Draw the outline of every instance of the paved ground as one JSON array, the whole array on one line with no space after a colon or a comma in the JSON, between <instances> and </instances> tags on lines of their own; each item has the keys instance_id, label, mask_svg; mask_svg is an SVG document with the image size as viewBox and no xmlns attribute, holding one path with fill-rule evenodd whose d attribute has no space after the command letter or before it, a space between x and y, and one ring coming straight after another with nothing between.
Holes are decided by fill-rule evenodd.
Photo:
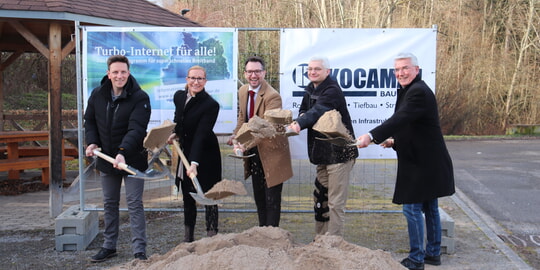
<instances>
[{"instance_id":1,"label":"paved ground","mask_svg":"<svg viewBox=\"0 0 540 270\"><path fill-rule=\"evenodd\" d=\"M510 231L517 242L522 242L517 240L518 236L529 236L524 238L533 239L540 236L540 211L538 207L540 203L540 165L540 140L485 140L483 141L449 141L448 145L452 156L455 156L454 160L457 186L482 208L484 212ZM537 245L530 241L525 241L532 246L540 249L540 240Z\"/></svg>"},{"instance_id":2,"label":"paved ground","mask_svg":"<svg viewBox=\"0 0 540 270\"><path fill-rule=\"evenodd\" d=\"M540 161L540 139L529 138L522 140L488 140L466 141L451 141L447 143L454 163L456 183L467 203L477 216L489 227L487 231L491 232L496 237L504 240L507 245L520 252L536 270L540 267L540 211L538 207L540 203L540 169L538 165Z\"/></svg>"},{"instance_id":3,"label":"paved ground","mask_svg":"<svg viewBox=\"0 0 540 270\"><path fill-rule=\"evenodd\" d=\"M465 167L473 162L462 164L459 153L466 150L455 150L464 143L453 142L449 144L456 166L456 179L458 186L458 191L454 196L441 200L441 205L454 219L456 226L456 252L451 255L444 255L443 260L443 266L437 267L426 266L426 269L487 269L491 270L504 269L532 269L507 245L501 239L498 235L503 228L492 218L474 201L474 197L468 195L470 191L462 191L460 187L477 189L461 183L468 183L464 179L470 171ZM15 240L2 233L14 230L49 230L54 229L54 220L48 215L49 192L36 192L15 196L0 196L0 236L0 244L7 245L11 243L16 244L23 240ZM505 160L501 158L497 160L504 164ZM393 254L397 258L404 255L400 254ZM66 208L76 202L67 203ZM51 253L60 256L64 256L60 253ZM535 141L539 146L540 141ZM22 269L20 268L11 268L7 269ZM78 269L86 269L84 266ZM473 147L469 144L468 148Z\"/></svg>"}]
</instances>

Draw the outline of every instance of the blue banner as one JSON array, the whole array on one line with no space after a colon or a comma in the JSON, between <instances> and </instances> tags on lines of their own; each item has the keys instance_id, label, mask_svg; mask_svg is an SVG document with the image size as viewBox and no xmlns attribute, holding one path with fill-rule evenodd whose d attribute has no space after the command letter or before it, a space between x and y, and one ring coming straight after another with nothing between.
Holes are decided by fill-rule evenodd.
<instances>
[{"instance_id":1,"label":"blue banner","mask_svg":"<svg viewBox=\"0 0 540 270\"><path fill-rule=\"evenodd\" d=\"M174 105L172 98L177 90L184 89L186 82L187 71L191 66L198 65L206 68L207 76L206 91L220 103L221 109L214 131L218 133L229 133L234 129L236 117L237 99L237 31L232 28L183 28L149 27L130 28L116 27L85 27L83 34L83 95L85 104L92 90L99 85L102 78L106 75L107 67L106 61L109 56L118 54L127 56L130 61L130 72L137 80L141 86L150 96L152 108L152 114L149 128L159 125L166 119L172 120L174 116Z\"/></svg>"}]
</instances>

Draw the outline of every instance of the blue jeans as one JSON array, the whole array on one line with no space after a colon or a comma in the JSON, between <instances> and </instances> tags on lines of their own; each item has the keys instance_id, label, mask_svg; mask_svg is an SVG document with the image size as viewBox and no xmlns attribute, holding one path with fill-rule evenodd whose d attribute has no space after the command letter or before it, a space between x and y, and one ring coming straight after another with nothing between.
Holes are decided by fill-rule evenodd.
<instances>
[{"instance_id":1,"label":"blue jeans","mask_svg":"<svg viewBox=\"0 0 540 270\"><path fill-rule=\"evenodd\" d=\"M437 199L433 199L422 203L408 204L403 204L403 213L407 220L410 249L408 257L414 262L423 263L425 256L436 256L440 255L441 249L441 225ZM423 211L425 216L427 243L424 251L424 223L422 215Z\"/></svg>"}]
</instances>

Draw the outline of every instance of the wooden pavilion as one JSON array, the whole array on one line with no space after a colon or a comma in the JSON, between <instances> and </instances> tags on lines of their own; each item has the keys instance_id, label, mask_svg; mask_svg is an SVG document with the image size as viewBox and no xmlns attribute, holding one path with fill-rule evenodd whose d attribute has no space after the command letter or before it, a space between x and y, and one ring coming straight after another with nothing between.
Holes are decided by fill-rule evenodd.
<instances>
[{"instance_id":1,"label":"wooden pavilion","mask_svg":"<svg viewBox=\"0 0 540 270\"><path fill-rule=\"evenodd\" d=\"M50 200L50 211L51 217L57 217L62 211L63 205L62 182L62 144L63 140L61 95L60 82L61 61L68 55L74 53L76 48L75 31L79 31L78 26L120 26L124 27L147 26L178 27L201 27L201 25L186 18L145 0L126 0L120 1L96 0L0 0L0 51L6 55L5 59L0 59L0 82L3 81L3 72L8 66L25 53L39 53L48 59L48 92L49 98L48 111L49 136ZM0 124L3 124L3 102L4 92L2 83L0 83Z\"/></svg>"}]
</instances>

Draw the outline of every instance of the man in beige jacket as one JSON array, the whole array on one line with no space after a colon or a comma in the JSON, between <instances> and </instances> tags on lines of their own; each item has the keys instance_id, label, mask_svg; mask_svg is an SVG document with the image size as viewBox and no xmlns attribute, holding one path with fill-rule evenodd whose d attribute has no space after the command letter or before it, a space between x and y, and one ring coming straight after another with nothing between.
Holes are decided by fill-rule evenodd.
<instances>
[{"instance_id":1,"label":"man in beige jacket","mask_svg":"<svg viewBox=\"0 0 540 270\"><path fill-rule=\"evenodd\" d=\"M259 226L271 226L278 227L280 219L281 205L283 182L292 177L292 170L289 146L287 137L284 135L277 135L270 139L266 138L261 140L256 146L250 149L246 150L245 155L255 154L254 156L244 160L244 178L252 177L253 192L259 220ZM264 60L260 57L254 56L248 58L245 63L244 75L248 83L239 88L238 96L239 104L239 108L237 124L230 139L227 144L233 145L233 141L242 124L248 122L250 115L250 101L254 105L252 114L264 119L264 114L266 110L277 109L282 109L282 100L280 95L269 83L265 81L266 70ZM249 93L253 90L253 94Z\"/></svg>"}]
</instances>

